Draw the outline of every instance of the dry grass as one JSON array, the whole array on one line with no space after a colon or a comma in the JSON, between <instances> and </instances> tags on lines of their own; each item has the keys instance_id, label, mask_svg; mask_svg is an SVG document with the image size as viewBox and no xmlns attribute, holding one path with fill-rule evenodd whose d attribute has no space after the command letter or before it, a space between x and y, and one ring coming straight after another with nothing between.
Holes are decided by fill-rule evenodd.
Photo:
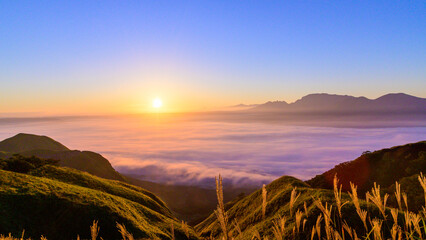
<instances>
[{"instance_id":1,"label":"dry grass","mask_svg":"<svg viewBox=\"0 0 426 240\"><path fill-rule=\"evenodd\" d=\"M175 240L174 227L173 223L171 223L171 234L172 240Z\"/></svg>"},{"instance_id":2,"label":"dry grass","mask_svg":"<svg viewBox=\"0 0 426 240\"><path fill-rule=\"evenodd\" d=\"M238 234L237 236L240 237L242 236L242 232L238 222L236 219L234 219L233 224L234 227Z\"/></svg>"},{"instance_id":3,"label":"dry grass","mask_svg":"<svg viewBox=\"0 0 426 240\"><path fill-rule=\"evenodd\" d=\"M182 229L183 229L187 238L189 238L189 228L186 222L182 220L182 224L180 225L182 225Z\"/></svg>"},{"instance_id":4,"label":"dry grass","mask_svg":"<svg viewBox=\"0 0 426 240\"><path fill-rule=\"evenodd\" d=\"M99 233L100 228L98 226L98 221L93 221L93 223L91 227L90 228L91 232L91 236L92 240L96 240Z\"/></svg>"},{"instance_id":5,"label":"dry grass","mask_svg":"<svg viewBox=\"0 0 426 240\"><path fill-rule=\"evenodd\" d=\"M262 218L265 219L266 210L267 200L267 192L265 184L263 184L262 191Z\"/></svg>"},{"instance_id":6,"label":"dry grass","mask_svg":"<svg viewBox=\"0 0 426 240\"><path fill-rule=\"evenodd\" d=\"M290 216L293 216L293 210L295 202L296 202L300 195L300 192L298 195L296 191L297 187L293 188L293 190L292 190L289 204L290 208Z\"/></svg>"},{"instance_id":7,"label":"dry grass","mask_svg":"<svg viewBox=\"0 0 426 240\"><path fill-rule=\"evenodd\" d=\"M378 207L384 218L385 220L386 218L386 214L385 212L387 200L389 196L388 194L385 194L383 198L383 201L380 192L380 185L378 185L375 183L374 182L374 187L372 188L371 193L369 192L366 193L366 197L370 200Z\"/></svg>"},{"instance_id":8,"label":"dry grass","mask_svg":"<svg viewBox=\"0 0 426 240\"><path fill-rule=\"evenodd\" d=\"M116 225L121 235L123 240L134 240L133 235L127 231L124 225L122 224L116 223Z\"/></svg>"},{"instance_id":9,"label":"dry grass","mask_svg":"<svg viewBox=\"0 0 426 240\"><path fill-rule=\"evenodd\" d=\"M375 184L372 190L366 194L368 200L376 206L380 213L373 218L369 208L362 208L357 193L357 187L351 183L351 191L349 195L356 212L363 224L365 229L364 233L357 232L354 227L348 224L342 211L342 206L348 203L343 201L341 189L337 176L334 181L334 191L335 205L328 202L324 202L320 199L313 199L313 203L321 212L317 217L314 225L305 231L305 226L307 221L308 213L306 203L302 207L294 209L295 203L300 196L294 187L291 193L289 204L290 210L290 216L283 216L271 221L271 232L275 240L292 239L298 239L302 236L307 239L316 240L338 240L349 239L356 240L360 239L369 240L385 240L390 239L395 240L404 239L417 240L426 238L426 204L424 209L419 213L409 212L406 194L401 192L400 185L396 183L395 196L399 206L396 208L390 208L385 206L389 195L381 195L380 190L380 186ZM268 239L268 236L264 236L255 228L251 230L251 237L248 238L241 229L238 221L233 219L232 224L234 228L232 234L229 232L228 217L224 207L223 198L222 178L220 174L216 181L218 203L217 210L215 211L222 233L219 239L255 239L263 240ZM133 240L133 236L126 229L124 225L117 223L118 230L121 234L123 240ZM100 228L95 220L90 228L92 240L96 240L99 234ZM266 199L267 194L265 185L262 189L262 218L265 219ZM426 203L426 178L421 174L418 179L424 190L425 198ZM15 238L11 236L0 236L0 240L25 240L23 231L21 238ZM189 238L188 227L186 223L182 221L182 226L187 238ZM174 227L171 223L171 239L175 239L174 232ZM402 211L402 201L403 199L405 206L405 211ZM292 220L293 226L287 224L288 220ZM401 213L405 217L397 218ZM47 240L43 235L40 240ZM391 217L385 214L390 212ZM332 206L337 206L334 210ZM210 239L214 239L211 234ZM293 217L293 210L295 213Z\"/></svg>"},{"instance_id":10,"label":"dry grass","mask_svg":"<svg viewBox=\"0 0 426 240\"><path fill-rule=\"evenodd\" d=\"M217 210L215 210L215 213L219 222L220 226L222 230L224 240L228 240L228 218L224 208L223 195L223 191L222 178L220 174L215 180L216 180L216 188L218 203Z\"/></svg>"},{"instance_id":11,"label":"dry grass","mask_svg":"<svg viewBox=\"0 0 426 240\"><path fill-rule=\"evenodd\" d=\"M395 195L398 205L400 211L404 211L402 209L401 197L401 193L400 184L397 182L395 182L396 192L395 190Z\"/></svg>"},{"instance_id":12,"label":"dry grass","mask_svg":"<svg viewBox=\"0 0 426 240\"><path fill-rule=\"evenodd\" d=\"M273 232L276 239L283 239L283 238L285 234L285 230L286 218L284 217L280 217L274 221L273 222L274 226L273 227Z\"/></svg>"},{"instance_id":13,"label":"dry grass","mask_svg":"<svg viewBox=\"0 0 426 240\"><path fill-rule=\"evenodd\" d=\"M336 202L336 203L338 210L339 216L342 217L341 208L342 210L343 205L344 205L349 202L346 202L342 203L342 187L340 184L340 188L338 185L339 181L336 174L333 181L334 189L334 194Z\"/></svg>"}]
</instances>

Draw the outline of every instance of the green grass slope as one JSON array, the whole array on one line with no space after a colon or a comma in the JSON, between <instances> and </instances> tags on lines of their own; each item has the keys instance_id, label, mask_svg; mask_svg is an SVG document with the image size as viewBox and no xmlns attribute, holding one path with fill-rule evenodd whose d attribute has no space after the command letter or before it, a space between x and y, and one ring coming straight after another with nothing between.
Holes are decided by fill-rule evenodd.
<instances>
[{"instance_id":1,"label":"green grass slope","mask_svg":"<svg viewBox=\"0 0 426 240\"><path fill-rule=\"evenodd\" d=\"M29 172L30 175L47 178L70 184L88 188L124 198L138 203L148 207L153 210L168 217L173 217L170 211L162 200L152 193L142 188L119 181L103 179L84 172L69 168L59 167L51 165L47 165Z\"/></svg>"},{"instance_id":2,"label":"green grass slope","mask_svg":"<svg viewBox=\"0 0 426 240\"><path fill-rule=\"evenodd\" d=\"M407 196L408 201L409 205L408 206L410 211L417 212L421 212L425 206L424 191L418 180L419 175L417 174L412 175L412 176L399 179L398 182L400 186L403 191ZM383 190L390 196L388 205L395 207L397 206L397 201L394 195L395 189L395 184L393 184Z\"/></svg>"},{"instance_id":3,"label":"green grass slope","mask_svg":"<svg viewBox=\"0 0 426 240\"><path fill-rule=\"evenodd\" d=\"M384 187L390 186L400 179L424 172L426 172L426 141L408 144L380 150L365 154L352 161L339 164L332 169L307 181L308 184L317 188L332 189L333 185L333 179L336 173L343 186L343 190L350 190L349 182L355 183L358 187L360 192L363 193L372 188L374 182Z\"/></svg>"},{"instance_id":4,"label":"green grass slope","mask_svg":"<svg viewBox=\"0 0 426 240\"><path fill-rule=\"evenodd\" d=\"M342 184L343 191L350 191L350 182L357 184L360 196L364 195L366 191L370 190L373 186L375 181L378 184L390 194L390 199L389 203L394 207L396 203L393 193L395 190L395 182L398 181L403 189L406 189L410 206L410 210L415 211L419 211L423 206L423 202L421 197L422 191L421 187L417 179L421 172L426 173L426 141L416 142L400 146L396 146L388 149L384 149L365 154L352 161L343 163L336 166L332 169L307 181L309 185L316 188L329 189L333 189L333 179L336 173Z\"/></svg>"},{"instance_id":5,"label":"green grass slope","mask_svg":"<svg viewBox=\"0 0 426 240\"><path fill-rule=\"evenodd\" d=\"M83 239L90 237L89 227L93 220L99 220L100 232L99 236L105 239L119 239L120 235L116 228L116 222L124 224L129 231L137 238L150 238L171 239L170 229L173 222L176 239L186 239L184 232L179 221L171 216L170 212L159 199L144 190L120 182L105 180L72 170L50 166L46 166L31 172L35 175L46 175L42 177L0 170L0 233L5 234L10 232L16 236L25 228L25 235L34 238L38 238L43 235L50 239L75 239L78 233ZM194 234L190 232L192 239L196 238Z\"/></svg>"},{"instance_id":6,"label":"green grass slope","mask_svg":"<svg viewBox=\"0 0 426 240\"><path fill-rule=\"evenodd\" d=\"M41 136L29 134L20 133L12 137L4 140L0 142L0 151L17 153L26 151L35 150L40 150L63 151L70 150L60 143L46 136Z\"/></svg>"},{"instance_id":7,"label":"green grass slope","mask_svg":"<svg viewBox=\"0 0 426 240\"><path fill-rule=\"evenodd\" d=\"M34 156L41 158L59 160L60 166L68 167L87 172L103 178L124 181L126 179L114 169L108 160L101 155L97 153L86 151L71 150L60 143L48 137L29 134L20 133L12 137L4 140L0 142L0 158L9 158L14 154L19 153L20 155L29 157Z\"/></svg>"},{"instance_id":8,"label":"green grass slope","mask_svg":"<svg viewBox=\"0 0 426 240\"><path fill-rule=\"evenodd\" d=\"M128 182L134 185L139 186L152 192L166 202L169 208L173 211L174 215L187 222L192 226L199 223L211 214L217 205L216 193L216 189L209 189L196 186L170 185L144 181L129 176L125 176ZM232 186L225 186L224 188L225 202L230 201L241 194L253 192L257 188L240 188Z\"/></svg>"},{"instance_id":9,"label":"green grass slope","mask_svg":"<svg viewBox=\"0 0 426 240\"><path fill-rule=\"evenodd\" d=\"M30 151L22 152L20 154L24 156L35 156L46 159L54 159L59 160L59 166L67 167L87 172L96 176L103 178L116 180L125 181L125 178L113 168L110 162L100 154L88 151L80 151L76 150L62 151L40 150L34 150Z\"/></svg>"},{"instance_id":10,"label":"green grass slope","mask_svg":"<svg viewBox=\"0 0 426 240\"><path fill-rule=\"evenodd\" d=\"M237 239L252 239L255 231L259 231L261 238L275 239L273 232L273 221L282 217L286 217L285 239L307 239L312 228L315 224L320 211L313 202L313 198L321 200L329 204L334 204L334 196L332 191L328 190L310 188L307 184L302 181L292 177L284 176L274 181L266 186L267 194L267 202L265 218L262 217L262 191L261 189L247 196L229 203L225 205L225 209L228 215L229 223L229 231ZM291 235L295 225L295 221L294 217L290 217L290 203L291 193L294 187L297 187L297 192L301 194L295 203L293 209L293 215L298 210L304 212L304 203L306 203L308 214L303 217L306 221L304 231L296 237ZM212 236L219 239L222 235L219 223L215 214L211 214L209 217L195 227L202 237L207 237ZM363 225L356 213L353 204L346 204L342 209L342 213L347 223L360 233L364 232ZM239 235L237 229L233 223L234 219L238 223L243 235ZM375 207L370 204L368 206L375 215L380 214ZM342 199L349 201L348 195L344 194ZM368 205L362 201L361 205L365 208Z\"/></svg>"}]
</instances>

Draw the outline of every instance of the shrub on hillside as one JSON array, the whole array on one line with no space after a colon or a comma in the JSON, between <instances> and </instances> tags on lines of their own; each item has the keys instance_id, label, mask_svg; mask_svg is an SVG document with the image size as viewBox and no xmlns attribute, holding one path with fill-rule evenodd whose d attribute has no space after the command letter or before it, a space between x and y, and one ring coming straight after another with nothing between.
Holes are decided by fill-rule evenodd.
<instances>
[{"instance_id":1,"label":"shrub on hillside","mask_svg":"<svg viewBox=\"0 0 426 240\"><path fill-rule=\"evenodd\" d=\"M43 159L33 156L29 157L25 157L18 154L14 154L13 156L5 160L0 160L0 169L10 171L21 173L27 173L32 170L39 168L46 165L53 165L57 166L59 161L58 160L48 159Z\"/></svg>"}]
</instances>

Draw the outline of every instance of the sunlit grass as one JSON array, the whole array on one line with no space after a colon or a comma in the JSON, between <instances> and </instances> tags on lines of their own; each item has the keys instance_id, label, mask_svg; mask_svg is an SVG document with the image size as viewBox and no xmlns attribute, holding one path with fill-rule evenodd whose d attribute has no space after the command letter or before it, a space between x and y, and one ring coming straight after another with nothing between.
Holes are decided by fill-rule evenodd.
<instances>
[{"instance_id":1,"label":"sunlit grass","mask_svg":"<svg viewBox=\"0 0 426 240\"><path fill-rule=\"evenodd\" d=\"M394 240L403 239L417 240L426 238L426 203L421 212L416 213L408 210L408 205L403 209L399 199L398 208L386 207L388 195L381 195L380 186L376 184L366 195L366 200L359 199L357 192L357 187L352 183L349 198L343 196L337 176L334 180L334 199L327 201L315 196L311 196L312 205L310 210L305 201L303 205L299 202L301 194L294 186L291 191L289 205L289 215L281 215L277 218L267 220L266 214L268 194L266 187L262 187L261 194L262 200L259 207L262 221L269 222L272 235L265 234L257 229L253 229L250 235L244 234L237 219L229 219L228 211L226 205L223 201L223 193L222 176L216 178L218 206L215 214L222 233L216 237L211 236L206 239L256 239L261 240L270 239L281 240L285 239L342 240L347 239L358 240L381 240L390 239ZM116 223L117 230L121 235L123 240L134 240L133 236L123 224ZM102 229L95 220L90 228L92 240L96 240ZM357 216L362 223L364 230L358 228L349 224L349 218ZM313 217L314 223L307 229L308 215L314 212L312 206L319 210ZM0 236L0 240L26 240L23 232L21 237L15 239L12 235ZM421 173L418 178L426 196L426 178ZM183 220L179 228L185 230L187 239L190 227ZM342 211L342 207L346 205L352 205L353 214L349 215L347 211ZM171 222L169 239L175 239L174 231L175 225ZM396 182L395 196L405 196ZM199 234L198 238L203 239ZM47 239L41 236L42 240Z\"/></svg>"}]
</instances>

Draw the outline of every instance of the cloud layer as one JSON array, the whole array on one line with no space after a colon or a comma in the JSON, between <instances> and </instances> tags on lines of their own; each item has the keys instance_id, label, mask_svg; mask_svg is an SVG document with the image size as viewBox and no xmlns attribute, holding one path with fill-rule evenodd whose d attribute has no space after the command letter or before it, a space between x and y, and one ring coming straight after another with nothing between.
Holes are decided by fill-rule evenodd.
<instances>
[{"instance_id":1,"label":"cloud layer","mask_svg":"<svg viewBox=\"0 0 426 240\"><path fill-rule=\"evenodd\" d=\"M396 145L423 140L426 135L426 127L404 128L344 128L289 126L281 124L251 123L231 123L207 121L190 121L167 119L147 119L132 117L120 118L85 118L63 119L56 121L26 121L14 123L0 124L0 138L4 139L20 132L48 135L72 149L89 150L100 153L110 160L114 167L121 172L135 175L146 180L169 183L205 185L212 185L214 176L220 173L230 182L237 184L259 184L268 182L282 175L290 175L303 179L308 179L331 168L336 164L354 159L367 150L375 150Z\"/></svg>"}]
</instances>

